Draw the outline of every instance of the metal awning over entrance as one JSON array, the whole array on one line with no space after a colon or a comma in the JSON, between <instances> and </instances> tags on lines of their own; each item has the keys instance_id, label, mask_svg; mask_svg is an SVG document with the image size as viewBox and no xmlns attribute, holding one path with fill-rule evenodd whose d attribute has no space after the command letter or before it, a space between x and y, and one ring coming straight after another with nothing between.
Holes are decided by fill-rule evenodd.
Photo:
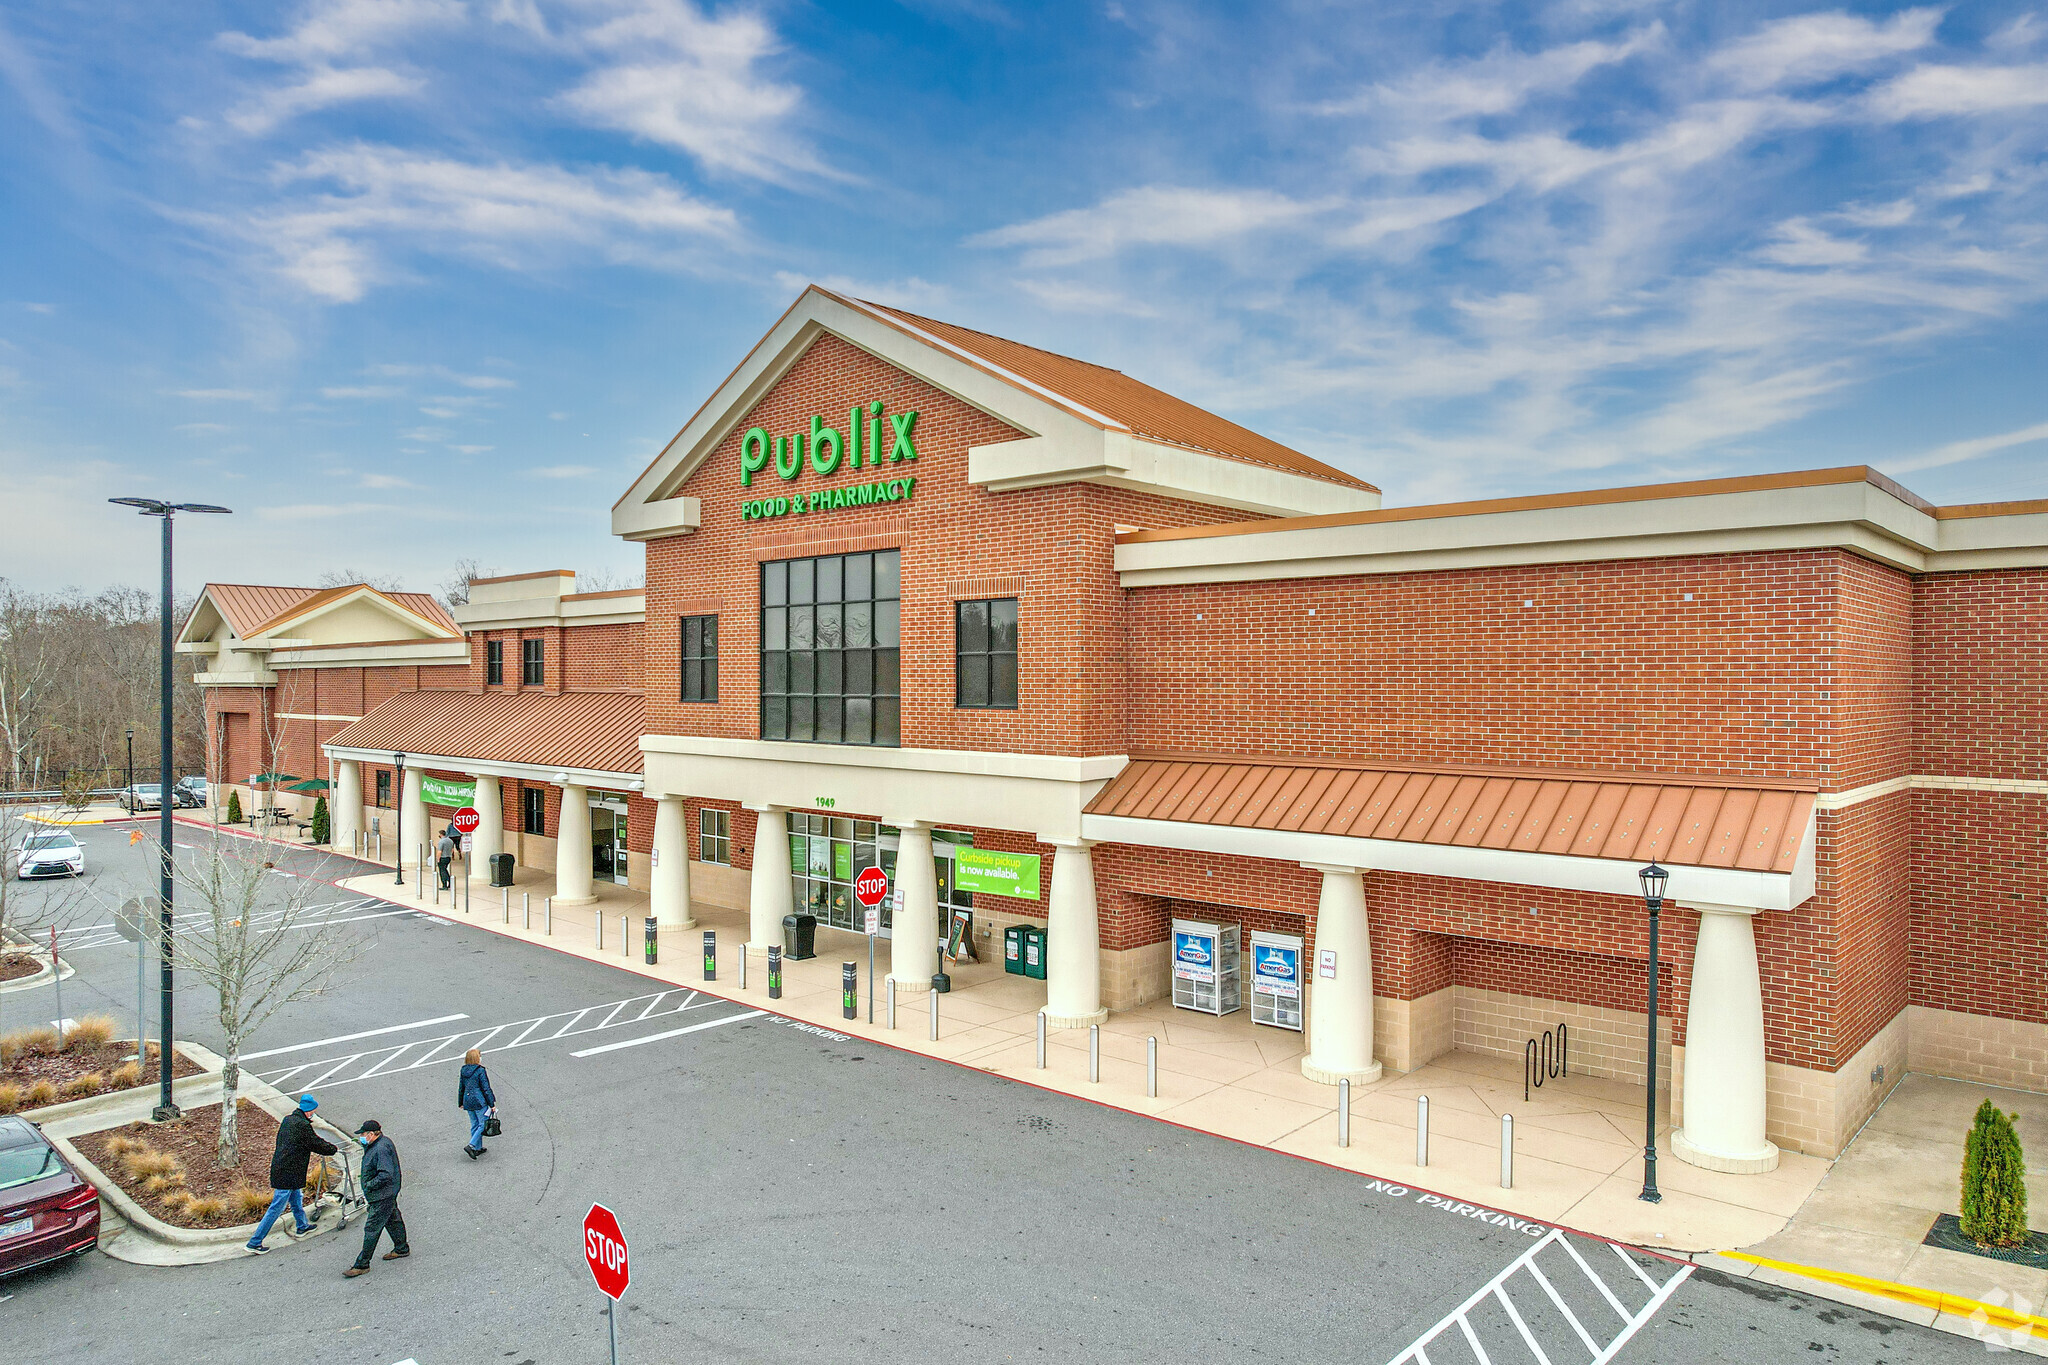
<instances>
[{"instance_id":1,"label":"metal awning over entrance","mask_svg":"<svg viewBox=\"0 0 2048 1365\"><path fill-rule=\"evenodd\" d=\"M1507 769L1421 769L1283 759L1248 759L1161 754L1139 755L1086 806L1082 834L1091 839L1634 895L1636 867L1652 859L1690 872L1672 886L1688 900L1779 908L1795 906L1812 895L1815 791L1791 784Z\"/></svg>"},{"instance_id":2,"label":"metal awning over entrance","mask_svg":"<svg viewBox=\"0 0 2048 1365\"><path fill-rule=\"evenodd\" d=\"M443 761L466 770L548 780L557 773L598 783L638 786L642 769L639 740L644 727L643 697L638 693L608 692L583 693L420 691L398 694L335 734L323 747L331 757L386 762L394 751L416 756L423 765Z\"/></svg>"}]
</instances>

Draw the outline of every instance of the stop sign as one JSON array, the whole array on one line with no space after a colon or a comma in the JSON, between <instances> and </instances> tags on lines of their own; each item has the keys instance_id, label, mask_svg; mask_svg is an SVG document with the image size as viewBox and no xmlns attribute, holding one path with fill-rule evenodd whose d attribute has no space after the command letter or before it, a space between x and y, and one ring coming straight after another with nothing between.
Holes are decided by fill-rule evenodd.
<instances>
[{"instance_id":1,"label":"stop sign","mask_svg":"<svg viewBox=\"0 0 2048 1365\"><path fill-rule=\"evenodd\" d=\"M624 1235L613 1212L601 1204L594 1203L586 1215L583 1226L586 1259L597 1286L601 1292L615 1301L621 1298L629 1283L628 1249Z\"/></svg>"},{"instance_id":2,"label":"stop sign","mask_svg":"<svg viewBox=\"0 0 2048 1365\"><path fill-rule=\"evenodd\" d=\"M855 879L853 885L856 899L863 907L872 908L881 904L888 894L888 878L881 868L872 866L863 870Z\"/></svg>"},{"instance_id":3,"label":"stop sign","mask_svg":"<svg viewBox=\"0 0 2048 1365\"><path fill-rule=\"evenodd\" d=\"M466 806L457 810L452 817L452 824L462 834L474 834L481 825L481 814L476 808Z\"/></svg>"}]
</instances>

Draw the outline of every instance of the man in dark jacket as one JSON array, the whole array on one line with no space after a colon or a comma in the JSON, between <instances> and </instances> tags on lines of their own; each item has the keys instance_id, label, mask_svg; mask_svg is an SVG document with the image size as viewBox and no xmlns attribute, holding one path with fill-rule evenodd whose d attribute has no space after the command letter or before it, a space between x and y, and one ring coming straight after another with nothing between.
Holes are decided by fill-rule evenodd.
<instances>
[{"instance_id":1,"label":"man in dark jacket","mask_svg":"<svg viewBox=\"0 0 2048 1365\"><path fill-rule=\"evenodd\" d=\"M451 826L449 831L444 831L436 842L436 861L440 889L452 889L451 866L452 860L458 850L458 845Z\"/></svg>"},{"instance_id":2,"label":"man in dark jacket","mask_svg":"<svg viewBox=\"0 0 2048 1365\"><path fill-rule=\"evenodd\" d=\"M301 1095L297 1108L280 1124L270 1172L273 1195L270 1205L246 1246L252 1253L265 1254L269 1249L262 1243L286 1208L293 1213L295 1234L302 1236L312 1231L313 1225L305 1216L302 1195L312 1154L334 1155L338 1148L317 1136L310 1117L318 1102L311 1093Z\"/></svg>"},{"instance_id":3,"label":"man in dark jacket","mask_svg":"<svg viewBox=\"0 0 2048 1365\"><path fill-rule=\"evenodd\" d=\"M376 1119L365 1120L356 1133L365 1148L361 1163L361 1176L364 1194L371 1207L365 1225L363 1246L356 1262L343 1274L352 1278L368 1273L381 1236L388 1228L393 1248L382 1257L387 1261L406 1258L411 1254L405 1224L397 1204L402 1182L402 1174L396 1149Z\"/></svg>"}]
</instances>

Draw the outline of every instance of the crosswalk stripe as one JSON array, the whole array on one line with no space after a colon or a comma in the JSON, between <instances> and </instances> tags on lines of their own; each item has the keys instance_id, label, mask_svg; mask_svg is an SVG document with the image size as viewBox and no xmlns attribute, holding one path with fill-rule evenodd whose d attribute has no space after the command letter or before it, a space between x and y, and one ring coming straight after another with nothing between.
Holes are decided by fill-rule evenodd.
<instances>
[{"instance_id":1,"label":"crosswalk stripe","mask_svg":"<svg viewBox=\"0 0 2048 1365\"><path fill-rule=\"evenodd\" d=\"M573 1052L571 1056L578 1059L653 1043L705 1030L764 1016L766 1011L756 1010L715 1020Z\"/></svg>"}]
</instances>

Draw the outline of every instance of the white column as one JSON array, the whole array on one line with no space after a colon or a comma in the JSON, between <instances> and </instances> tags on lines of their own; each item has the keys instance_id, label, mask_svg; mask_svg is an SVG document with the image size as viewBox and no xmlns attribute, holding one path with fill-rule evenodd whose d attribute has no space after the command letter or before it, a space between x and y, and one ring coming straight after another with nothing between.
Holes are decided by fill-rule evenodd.
<instances>
[{"instance_id":1,"label":"white column","mask_svg":"<svg viewBox=\"0 0 2048 1365\"><path fill-rule=\"evenodd\" d=\"M761 951L772 945L782 944L782 919L792 912L792 879L786 808L775 806L750 806L757 814L749 902L749 945Z\"/></svg>"},{"instance_id":2,"label":"white column","mask_svg":"<svg viewBox=\"0 0 2048 1365\"><path fill-rule=\"evenodd\" d=\"M1682 1085L1684 1129L1672 1133L1672 1153L1690 1164L1727 1173L1761 1173L1777 1168L1780 1150L1766 1139L1766 1082L1764 1016L1752 921L1755 908L1697 903L1700 920L1689 995Z\"/></svg>"},{"instance_id":3,"label":"white column","mask_svg":"<svg viewBox=\"0 0 2048 1365\"><path fill-rule=\"evenodd\" d=\"M932 976L938 972L940 925L930 823L901 819L887 822L900 829L895 886L902 892L902 904L892 913L889 979L896 981L899 994L930 991Z\"/></svg>"},{"instance_id":4,"label":"white column","mask_svg":"<svg viewBox=\"0 0 2048 1365\"><path fill-rule=\"evenodd\" d=\"M405 768L400 799L400 829L393 831L401 845L397 857L414 865L420 865L422 845L427 845L426 860L431 865L433 835L428 826L427 812L422 793L422 773L417 767Z\"/></svg>"},{"instance_id":5,"label":"white column","mask_svg":"<svg viewBox=\"0 0 2048 1365\"><path fill-rule=\"evenodd\" d=\"M589 904L594 902L593 882L593 849L588 788L577 784L562 784L556 846L556 890L553 901L556 906Z\"/></svg>"},{"instance_id":6,"label":"white column","mask_svg":"<svg viewBox=\"0 0 2048 1365\"><path fill-rule=\"evenodd\" d=\"M495 775L476 774L475 806L482 820L474 835L470 865L472 870L488 875L490 858L503 851L503 805L500 779Z\"/></svg>"},{"instance_id":7,"label":"white column","mask_svg":"<svg viewBox=\"0 0 2048 1365\"><path fill-rule=\"evenodd\" d=\"M692 914L684 799L679 796L662 796L658 798L652 848L651 889L651 909L661 931L690 929L695 923Z\"/></svg>"},{"instance_id":8,"label":"white column","mask_svg":"<svg viewBox=\"0 0 2048 1365\"><path fill-rule=\"evenodd\" d=\"M362 828L364 806L359 761L343 759L334 761L334 797L330 811L331 848L353 852L356 833Z\"/></svg>"},{"instance_id":9,"label":"white column","mask_svg":"<svg viewBox=\"0 0 2048 1365\"><path fill-rule=\"evenodd\" d=\"M1046 1015L1049 1028L1080 1028L1106 1020L1108 1011L1101 1006L1100 974L1101 964L1098 909L1090 843L1075 841L1057 841L1051 880L1046 943L1047 991Z\"/></svg>"},{"instance_id":10,"label":"white column","mask_svg":"<svg viewBox=\"0 0 2048 1365\"><path fill-rule=\"evenodd\" d=\"M1341 1079L1370 1082L1379 1079L1383 1067L1374 1057L1373 981L1369 930L1361 868L1304 864L1322 873L1317 924L1308 962L1308 1050L1300 1069L1307 1079L1335 1085ZM1334 975L1324 975L1323 965L1334 959Z\"/></svg>"}]
</instances>

